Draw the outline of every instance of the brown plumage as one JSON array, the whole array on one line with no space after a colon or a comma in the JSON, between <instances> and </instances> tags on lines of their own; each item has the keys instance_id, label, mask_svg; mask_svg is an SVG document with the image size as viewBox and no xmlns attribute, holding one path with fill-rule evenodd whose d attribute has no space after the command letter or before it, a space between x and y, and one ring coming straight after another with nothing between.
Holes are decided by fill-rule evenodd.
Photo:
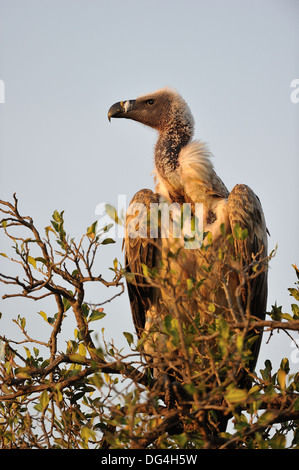
<instances>
[{"instance_id":1,"label":"brown plumage","mask_svg":"<svg viewBox=\"0 0 299 470\"><path fill-rule=\"evenodd\" d=\"M140 202L149 210L151 204L163 202L180 204L191 203L192 208L197 203L203 203L203 232L210 232L215 246L220 242L223 229L234 236L233 252L236 257L240 255L243 266L247 268L255 257L262 259L267 256L267 231L263 212L259 199L247 185L237 184L230 193L216 173L211 160L211 154L202 142L193 140L194 122L188 105L176 91L165 88L132 100L115 103L108 112L108 118L125 118L138 121L157 130L159 134L155 149L155 166L156 188L154 192L146 188L138 192L131 201L126 225L140 223L143 216L146 220L146 213L137 217L133 209ZM142 264L150 268L159 268L161 259L166 263L167 253L182 247L184 255L180 257L173 257L170 262L174 285L178 279L183 293L188 278L203 279L203 258L199 249L185 249L182 240L172 238L165 239L158 236L152 239L148 231L145 237L131 238L127 230L125 241L125 255L127 270L135 275L135 280L127 284L134 324L139 338L144 332L156 331L144 345L145 352L151 355L158 369L160 357L157 353L159 341L163 344L163 335L158 332L166 315L175 315L184 320L200 311L204 321L208 320L209 313L203 303L208 300L215 302L217 315L221 315L225 309L238 307L239 312L241 299L244 311L249 307L251 314L259 318L264 318L267 298L267 274L266 269L250 281L249 287L245 285L238 291L240 280L236 272L226 273L227 287L226 291L219 287L219 273L216 268L207 281L202 284L196 302L176 304L169 289L152 285L144 280ZM255 343L251 365L251 370L255 367L260 345L260 340ZM249 232L245 240L240 239L234 234L238 227ZM160 273L162 277L167 275L163 267Z\"/></svg>"}]
</instances>

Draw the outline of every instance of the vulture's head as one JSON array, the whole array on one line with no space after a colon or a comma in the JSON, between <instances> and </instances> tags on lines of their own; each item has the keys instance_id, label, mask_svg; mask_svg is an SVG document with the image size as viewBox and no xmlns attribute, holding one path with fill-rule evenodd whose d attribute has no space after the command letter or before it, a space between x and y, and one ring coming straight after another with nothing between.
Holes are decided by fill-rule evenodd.
<instances>
[{"instance_id":1,"label":"vulture's head","mask_svg":"<svg viewBox=\"0 0 299 470\"><path fill-rule=\"evenodd\" d=\"M113 118L122 118L131 119L153 128L161 132L166 131L171 128L181 126L193 129L193 118L190 110L187 104L179 94L174 90L167 88L163 88L152 93L144 95L132 100L120 101L111 106L108 112L108 117L109 121Z\"/></svg>"}]
</instances>

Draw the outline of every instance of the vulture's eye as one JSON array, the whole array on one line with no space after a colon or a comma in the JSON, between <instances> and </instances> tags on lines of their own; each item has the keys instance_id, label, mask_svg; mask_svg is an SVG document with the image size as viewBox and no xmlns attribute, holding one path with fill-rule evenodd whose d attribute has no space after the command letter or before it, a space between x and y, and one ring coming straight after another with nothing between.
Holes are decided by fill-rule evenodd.
<instances>
[{"instance_id":1,"label":"vulture's eye","mask_svg":"<svg viewBox=\"0 0 299 470\"><path fill-rule=\"evenodd\" d=\"M147 100L146 101L146 105L150 106L154 104L155 101L153 99L149 99Z\"/></svg>"}]
</instances>

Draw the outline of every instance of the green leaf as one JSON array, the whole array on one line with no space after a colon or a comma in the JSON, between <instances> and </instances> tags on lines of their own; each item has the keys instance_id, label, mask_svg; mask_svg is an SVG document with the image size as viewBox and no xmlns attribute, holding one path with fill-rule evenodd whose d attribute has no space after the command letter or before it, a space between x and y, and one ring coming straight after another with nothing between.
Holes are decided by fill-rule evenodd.
<instances>
[{"instance_id":1,"label":"green leaf","mask_svg":"<svg viewBox=\"0 0 299 470\"><path fill-rule=\"evenodd\" d=\"M224 339L228 339L229 335L229 326L225 319L224 318L220 318L218 325L219 330L221 335Z\"/></svg>"},{"instance_id":2,"label":"green leaf","mask_svg":"<svg viewBox=\"0 0 299 470\"><path fill-rule=\"evenodd\" d=\"M299 300L299 290L294 288L290 288L288 289L289 291L291 296L293 296L298 302Z\"/></svg>"},{"instance_id":3,"label":"green leaf","mask_svg":"<svg viewBox=\"0 0 299 470\"><path fill-rule=\"evenodd\" d=\"M244 344L243 338L243 334L241 333L239 334L237 334L236 339L236 346L239 353L241 353L243 348L243 342Z\"/></svg>"},{"instance_id":4,"label":"green leaf","mask_svg":"<svg viewBox=\"0 0 299 470\"><path fill-rule=\"evenodd\" d=\"M299 319L299 306L296 304L291 304L291 308L293 313L294 319Z\"/></svg>"},{"instance_id":5,"label":"green leaf","mask_svg":"<svg viewBox=\"0 0 299 470\"><path fill-rule=\"evenodd\" d=\"M48 319L46 313L43 311L39 311L41 312L38 312L47 323L48 323Z\"/></svg>"},{"instance_id":6,"label":"green leaf","mask_svg":"<svg viewBox=\"0 0 299 470\"><path fill-rule=\"evenodd\" d=\"M10 431L5 431L4 436L4 438L8 440L9 441L15 442L16 438L15 433Z\"/></svg>"},{"instance_id":7,"label":"green leaf","mask_svg":"<svg viewBox=\"0 0 299 470\"><path fill-rule=\"evenodd\" d=\"M85 357L81 356L83 355L77 354L71 354L70 356L69 354L69 359L73 362L81 364L85 362Z\"/></svg>"},{"instance_id":8,"label":"green leaf","mask_svg":"<svg viewBox=\"0 0 299 470\"><path fill-rule=\"evenodd\" d=\"M71 306L71 304L69 300L64 297L63 296L62 300L64 308L64 312L66 312Z\"/></svg>"},{"instance_id":9,"label":"green leaf","mask_svg":"<svg viewBox=\"0 0 299 470\"><path fill-rule=\"evenodd\" d=\"M83 356L84 357L85 357L87 353L85 345L82 343L79 344L78 352L79 350L79 355Z\"/></svg>"},{"instance_id":10,"label":"green leaf","mask_svg":"<svg viewBox=\"0 0 299 470\"><path fill-rule=\"evenodd\" d=\"M247 390L243 389L231 388L225 396L226 401L233 404L244 402L247 398L248 397L248 393Z\"/></svg>"},{"instance_id":11,"label":"green leaf","mask_svg":"<svg viewBox=\"0 0 299 470\"><path fill-rule=\"evenodd\" d=\"M260 392L260 386L258 385L254 385L253 387L249 389L249 392L248 390L249 395L251 395L257 392Z\"/></svg>"},{"instance_id":12,"label":"green leaf","mask_svg":"<svg viewBox=\"0 0 299 470\"><path fill-rule=\"evenodd\" d=\"M112 223L108 224L101 229L103 232L104 233L106 233L110 231L110 230L114 225L115 224Z\"/></svg>"},{"instance_id":13,"label":"green leaf","mask_svg":"<svg viewBox=\"0 0 299 470\"><path fill-rule=\"evenodd\" d=\"M281 318L285 319L289 321L293 321L293 317L289 314L287 313L285 313L281 315Z\"/></svg>"},{"instance_id":14,"label":"green leaf","mask_svg":"<svg viewBox=\"0 0 299 470\"><path fill-rule=\"evenodd\" d=\"M186 282L187 290L190 291L193 289L193 283L192 279L188 278Z\"/></svg>"},{"instance_id":15,"label":"green leaf","mask_svg":"<svg viewBox=\"0 0 299 470\"><path fill-rule=\"evenodd\" d=\"M55 235L55 231L51 226L47 226L46 228L45 226L45 230L47 237L49 233L49 231L50 231L54 233Z\"/></svg>"},{"instance_id":16,"label":"green leaf","mask_svg":"<svg viewBox=\"0 0 299 470\"><path fill-rule=\"evenodd\" d=\"M20 324L23 330L25 329L26 323L26 319L23 317L18 316Z\"/></svg>"},{"instance_id":17,"label":"green leaf","mask_svg":"<svg viewBox=\"0 0 299 470\"><path fill-rule=\"evenodd\" d=\"M88 317L90 310L89 306L85 303L83 303L81 308L82 310L83 315L86 319Z\"/></svg>"},{"instance_id":18,"label":"green leaf","mask_svg":"<svg viewBox=\"0 0 299 470\"><path fill-rule=\"evenodd\" d=\"M106 315L103 310L105 310L102 308L100 308L96 310L93 310L91 314L88 319L88 322L90 322L94 321L99 320L105 317Z\"/></svg>"},{"instance_id":19,"label":"green leaf","mask_svg":"<svg viewBox=\"0 0 299 470\"><path fill-rule=\"evenodd\" d=\"M16 376L17 378L26 379L31 379L31 376L25 372L18 372L17 374L16 372Z\"/></svg>"},{"instance_id":20,"label":"green leaf","mask_svg":"<svg viewBox=\"0 0 299 470\"><path fill-rule=\"evenodd\" d=\"M123 332L123 334L125 337L129 345L129 346L133 343L134 339L132 334L128 332Z\"/></svg>"},{"instance_id":21,"label":"green leaf","mask_svg":"<svg viewBox=\"0 0 299 470\"><path fill-rule=\"evenodd\" d=\"M261 336L257 335L252 334L252 336L249 336L248 334L248 339L247 337L246 343L249 348L250 349L253 345L260 337Z\"/></svg>"},{"instance_id":22,"label":"green leaf","mask_svg":"<svg viewBox=\"0 0 299 470\"><path fill-rule=\"evenodd\" d=\"M42 263L43 264L47 265L45 264L47 263L46 260L42 257L36 257L35 259L36 263L37 261Z\"/></svg>"},{"instance_id":23,"label":"green leaf","mask_svg":"<svg viewBox=\"0 0 299 470\"><path fill-rule=\"evenodd\" d=\"M149 271L147 266L143 263L141 264L142 268L143 274L145 277L149 277Z\"/></svg>"},{"instance_id":24,"label":"green leaf","mask_svg":"<svg viewBox=\"0 0 299 470\"><path fill-rule=\"evenodd\" d=\"M60 214L57 210L55 210L52 216L54 221L58 222L59 223L63 223L64 221L63 216L64 212L63 210Z\"/></svg>"},{"instance_id":25,"label":"green leaf","mask_svg":"<svg viewBox=\"0 0 299 470\"><path fill-rule=\"evenodd\" d=\"M234 235L236 239L241 239L241 234L242 230L239 224L237 223L234 227Z\"/></svg>"},{"instance_id":26,"label":"green leaf","mask_svg":"<svg viewBox=\"0 0 299 470\"><path fill-rule=\"evenodd\" d=\"M97 229L97 225L98 221L95 221L91 226L87 228L87 236L88 236L92 239L94 239L96 234Z\"/></svg>"},{"instance_id":27,"label":"green leaf","mask_svg":"<svg viewBox=\"0 0 299 470\"><path fill-rule=\"evenodd\" d=\"M216 310L215 305L213 303L209 303L208 310L212 313L214 313Z\"/></svg>"},{"instance_id":28,"label":"green leaf","mask_svg":"<svg viewBox=\"0 0 299 470\"><path fill-rule=\"evenodd\" d=\"M116 257L113 261L114 270L117 270L118 266L118 260Z\"/></svg>"},{"instance_id":29,"label":"green leaf","mask_svg":"<svg viewBox=\"0 0 299 470\"><path fill-rule=\"evenodd\" d=\"M35 258L34 258L30 256L28 256L28 263L31 264L36 270L36 262Z\"/></svg>"},{"instance_id":30,"label":"green leaf","mask_svg":"<svg viewBox=\"0 0 299 470\"><path fill-rule=\"evenodd\" d=\"M213 237L211 232L209 232L211 231L207 232L206 240L209 246L210 245L211 245L213 241Z\"/></svg>"},{"instance_id":31,"label":"green leaf","mask_svg":"<svg viewBox=\"0 0 299 470\"><path fill-rule=\"evenodd\" d=\"M134 282L135 278L135 277L134 273L124 271L123 274L127 281L130 283Z\"/></svg>"},{"instance_id":32,"label":"green leaf","mask_svg":"<svg viewBox=\"0 0 299 470\"><path fill-rule=\"evenodd\" d=\"M271 379L271 377L272 365L270 360L266 360L265 363L265 369L261 369L260 371L263 379L266 381L270 381Z\"/></svg>"},{"instance_id":33,"label":"green leaf","mask_svg":"<svg viewBox=\"0 0 299 470\"><path fill-rule=\"evenodd\" d=\"M36 358L39 356L39 349L38 349L34 347L33 348L34 354Z\"/></svg>"},{"instance_id":34,"label":"green leaf","mask_svg":"<svg viewBox=\"0 0 299 470\"><path fill-rule=\"evenodd\" d=\"M299 411L299 397L295 399L297 400L294 401L294 406L293 404L294 408L294 411Z\"/></svg>"},{"instance_id":35,"label":"green leaf","mask_svg":"<svg viewBox=\"0 0 299 470\"><path fill-rule=\"evenodd\" d=\"M289 373L290 369L289 365L289 361L288 358L283 358L281 361L280 368L286 372L287 373Z\"/></svg>"},{"instance_id":36,"label":"green leaf","mask_svg":"<svg viewBox=\"0 0 299 470\"><path fill-rule=\"evenodd\" d=\"M92 440L96 440L96 435L94 431L90 429L86 426L85 426L81 428L80 434L82 439L86 442L90 439Z\"/></svg>"},{"instance_id":37,"label":"green leaf","mask_svg":"<svg viewBox=\"0 0 299 470\"><path fill-rule=\"evenodd\" d=\"M119 222L119 220L118 215L116 210L112 205L108 204L106 204L105 207L106 212L109 217L118 224Z\"/></svg>"},{"instance_id":38,"label":"green leaf","mask_svg":"<svg viewBox=\"0 0 299 470\"><path fill-rule=\"evenodd\" d=\"M276 414L272 411L268 410L260 416L258 420L258 424L264 426L271 422L276 416Z\"/></svg>"},{"instance_id":39,"label":"green leaf","mask_svg":"<svg viewBox=\"0 0 299 470\"><path fill-rule=\"evenodd\" d=\"M272 449L281 449L285 448L286 440L285 436L277 432L270 440L269 438L269 443Z\"/></svg>"},{"instance_id":40,"label":"green leaf","mask_svg":"<svg viewBox=\"0 0 299 470\"><path fill-rule=\"evenodd\" d=\"M40 397L40 404L43 411L48 405L49 403L49 396L47 391L45 391L47 390L43 391Z\"/></svg>"},{"instance_id":41,"label":"green leaf","mask_svg":"<svg viewBox=\"0 0 299 470\"><path fill-rule=\"evenodd\" d=\"M299 429L298 426L294 433L294 436L292 441L292 445L295 446L299 446Z\"/></svg>"},{"instance_id":42,"label":"green leaf","mask_svg":"<svg viewBox=\"0 0 299 470\"><path fill-rule=\"evenodd\" d=\"M117 242L113 239L111 238L106 238L101 242L102 245L113 244Z\"/></svg>"},{"instance_id":43,"label":"green leaf","mask_svg":"<svg viewBox=\"0 0 299 470\"><path fill-rule=\"evenodd\" d=\"M242 229L238 223L237 223L234 228L234 235L236 239L241 240L245 240L247 238L248 234L248 228Z\"/></svg>"},{"instance_id":44,"label":"green leaf","mask_svg":"<svg viewBox=\"0 0 299 470\"><path fill-rule=\"evenodd\" d=\"M31 353L29 349L27 347L23 346L26 352L27 358L30 358L31 357Z\"/></svg>"},{"instance_id":45,"label":"green leaf","mask_svg":"<svg viewBox=\"0 0 299 470\"><path fill-rule=\"evenodd\" d=\"M269 314L273 320L278 321L281 319L282 313L282 306L279 306L278 308L276 301L274 306L273 304L272 306L272 310Z\"/></svg>"},{"instance_id":46,"label":"green leaf","mask_svg":"<svg viewBox=\"0 0 299 470\"><path fill-rule=\"evenodd\" d=\"M245 240L247 238L248 234L248 230L246 227L243 231L242 229L241 236L241 240Z\"/></svg>"},{"instance_id":47,"label":"green leaf","mask_svg":"<svg viewBox=\"0 0 299 470\"><path fill-rule=\"evenodd\" d=\"M90 377L89 381L94 385L100 390L103 385L103 381L102 377L98 374L97 373Z\"/></svg>"},{"instance_id":48,"label":"green leaf","mask_svg":"<svg viewBox=\"0 0 299 470\"><path fill-rule=\"evenodd\" d=\"M297 266L292 264L293 268L295 269L296 275L299 281L299 270Z\"/></svg>"},{"instance_id":49,"label":"green leaf","mask_svg":"<svg viewBox=\"0 0 299 470\"><path fill-rule=\"evenodd\" d=\"M286 371L280 368L277 373L277 380L279 385L282 390L285 390L286 384L286 378L287 374Z\"/></svg>"}]
</instances>

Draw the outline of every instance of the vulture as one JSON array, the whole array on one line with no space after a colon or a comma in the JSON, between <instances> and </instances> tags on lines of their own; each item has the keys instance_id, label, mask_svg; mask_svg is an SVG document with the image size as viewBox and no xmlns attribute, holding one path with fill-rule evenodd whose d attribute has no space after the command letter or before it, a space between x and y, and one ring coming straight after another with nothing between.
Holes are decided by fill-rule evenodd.
<instances>
[{"instance_id":1,"label":"vulture","mask_svg":"<svg viewBox=\"0 0 299 470\"><path fill-rule=\"evenodd\" d=\"M126 230L124 242L126 270L133 276L127 283L133 321L144 352L152 360L152 371L157 375L167 368L165 356L171 346L165 333L165 319L174 319L182 323L191 322L198 314L202 323L211 321L222 316L232 315L240 319L249 314L262 320L265 316L267 297L267 230L263 210L259 199L250 187L244 184L237 184L230 192L214 169L211 153L203 141L193 140L194 120L188 105L176 90L166 87L140 97L115 103L109 109L107 118L123 118L133 120L155 129L158 133L154 154L155 190L142 189L136 193L129 205L126 217ZM204 245L208 244L205 237L209 236L217 256L209 259L209 250L201 247L187 248L184 237L179 237L170 232L168 237L161 236L161 229L150 232L147 228L142 233L137 230L144 222L148 225L150 210L163 203L169 206L182 207L186 204L194 216L197 203L201 209L201 229ZM222 239L227 240L229 234L232 260L239 260L239 264L231 267L217 261ZM254 370L261 342L261 331L253 344L250 369ZM182 344L169 359L172 370L176 369L175 359L179 354ZM197 287L194 297L186 295L186 287L190 286L190 282ZM158 272L161 280L160 285L150 274ZM240 262L244 269L244 273L240 272ZM258 263L258 269L253 268Z\"/></svg>"}]
</instances>

